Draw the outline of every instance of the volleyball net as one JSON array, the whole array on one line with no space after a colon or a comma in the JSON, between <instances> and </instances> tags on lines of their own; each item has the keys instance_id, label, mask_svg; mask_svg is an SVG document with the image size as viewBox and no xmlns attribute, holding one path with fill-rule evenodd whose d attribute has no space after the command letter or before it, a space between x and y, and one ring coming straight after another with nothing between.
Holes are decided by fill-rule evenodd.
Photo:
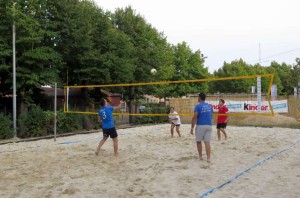
<instances>
[{"instance_id":1,"label":"volleyball net","mask_svg":"<svg viewBox=\"0 0 300 198\"><path fill-rule=\"evenodd\" d=\"M254 115L265 116L274 116L273 105L271 99L271 92L274 76L273 74L260 74L262 75L242 76L186 80L137 83L97 85L77 85L64 87L64 113L91 114L98 114L99 102L101 98L105 98L114 106L118 105L121 100L124 101L122 108L113 114L117 116L169 116L168 109L173 106L180 116L192 116L194 107L198 102L198 95L201 91L207 94L206 101L212 106L215 113L218 113L218 103L221 98L225 100L225 104L229 110L229 116L250 116ZM216 91L212 94L210 90Z\"/></svg>"}]
</instances>

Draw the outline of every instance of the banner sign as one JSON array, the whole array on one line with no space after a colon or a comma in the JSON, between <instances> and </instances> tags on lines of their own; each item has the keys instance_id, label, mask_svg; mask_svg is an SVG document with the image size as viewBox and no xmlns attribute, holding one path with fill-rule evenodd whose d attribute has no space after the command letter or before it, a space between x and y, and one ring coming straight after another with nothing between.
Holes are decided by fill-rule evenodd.
<instances>
[{"instance_id":1,"label":"banner sign","mask_svg":"<svg viewBox=\"0 0 300 198\"><path fill-rule=\"evenodd\" d=\"M253 94L255 94L255 88L257 87L253 86L251 87L252 93Z\"/></svg>"},{"instance_id":2,"label":"banner sign","mask_svg":"<svg viewBox=\"0 0 300 198\"><path fill-rule=\"evenodd\" d=\"M258 109L258 102L256 101L226 101L225 105L226 105L230 113L231 112L259 112ZM271 101L271 104L273 109L275 113L287 113L288 111L288 104L287 100L279 100L277 101ZM271 111L269 105L270 104L266 101L262 101L261 103L261 107L260 112L265 113L269 112ZM218 112L218 107L219 101L205 101L208 103L212 106L214 112Z\"/></svg>"},{"instance_id":3,"label":"banner sign","mask_svg":"<svg viewBox=\"0 0 300 198\"><path fill-rule=\"evenodd\" d=\"M271 91L271 96L272 100L275 100L277 97L277 86L275 83L273 86L272 84Z\"/></svg>"}]
</instances>

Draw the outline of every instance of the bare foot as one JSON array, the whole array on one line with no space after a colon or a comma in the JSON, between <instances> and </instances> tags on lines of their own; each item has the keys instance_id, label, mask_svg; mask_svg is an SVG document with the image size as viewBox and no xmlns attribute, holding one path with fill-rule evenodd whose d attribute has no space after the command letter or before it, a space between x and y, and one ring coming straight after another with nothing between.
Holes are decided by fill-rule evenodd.
<instances>
[{"instance_id":1,"label":"bare foot","mask_svg":"<svg viewBox=\"0 0 300 198\"><path fill-rule=\"evenodd\" d=\"M206 162L211 163L211 160L209 159L206 160L208 161Z\"/></svg>"},{"instance_id":2,"label":"bare foot","mask_svg":"<svg viewBox=\"0 0 300 198\"><path fill-rule=\"evenodd\" d=\"M202 156L201 158L199 155L199 158L200 160L204 160Z\"/></svg>"},{"instance_id":3,"label":"bare foot","mask_svg":"<svg viewBox=\"0 0 300 198\"><path fill-rule=\"evenodd\" d=\"M97 157L99 154L99 152L96 151L95 154Z\"/></svg>"}]
</instances>

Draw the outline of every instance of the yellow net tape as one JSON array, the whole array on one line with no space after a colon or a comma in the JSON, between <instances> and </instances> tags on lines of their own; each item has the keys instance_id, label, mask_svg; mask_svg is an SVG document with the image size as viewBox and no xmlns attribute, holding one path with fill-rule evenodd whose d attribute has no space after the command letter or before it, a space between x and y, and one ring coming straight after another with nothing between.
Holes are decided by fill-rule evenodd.
<instances>
[{"instance_id":1,"label":"yellow net tape","mask_svg":"<svg viewBox=\"0 0 300 198\"><path fill-rule=\"evenodd\" d=\"M67 111L66 106L66 101L67 89L70 88L93 88L100 87L98 88L109 87L123 87L136 86L157 85L177 84L184 83L195 83L199 82L220 81L232 80L241 79L250 79L260 77L268 77L270 78L270 82L268 88L267 95L267 99L270 109L270 113L259 113L255 112L245 113L238 113L220 114L218 115L237 116L253 116L257 115L262 116L274 116L274 112L271 103L270 98L271 90L274 78L274 74L260 74L258 75L242 76L226 77L218 78L198 79L190 80L168 81L149 82L139 83L118 84L96 85L80 85L68 86L64 86L64 93L65 97L64 104L64 113L81 114L98 114L97 112L93 112L71 111ZM113 113L113 115L136 116L168 116L171 114L156 114L136 113ZM183 116L192 116L193 114L194 113L183 114L178 114L176 115ZM215 115L218 113L212 113Z\"/></svg>"}]
</instances>

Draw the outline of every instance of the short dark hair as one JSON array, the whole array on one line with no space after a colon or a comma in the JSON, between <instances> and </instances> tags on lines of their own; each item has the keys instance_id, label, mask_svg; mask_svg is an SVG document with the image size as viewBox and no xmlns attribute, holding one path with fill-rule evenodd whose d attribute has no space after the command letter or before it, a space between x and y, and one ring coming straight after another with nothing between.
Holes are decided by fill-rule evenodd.
<instances>
[{"instance_id":1,"label":"short dark hair","mask_svg":"<svg viewBox=\"0 0 300 198\"><path fill-rule=\"evenodd\" d=\"M169 112L170 114L172 108L174 110L176 109L174 107L170 107Z\"/></svg>"},{"instance_id":2,"label":"short dark hair","mask_svg":"<svg viewBox=\"0 0 300 198\"><path fill-rule=\"evenodd\" d=\"M220 99L220 101L224 104L225 104L225 100L224 99Z\"/></svg>"},{"instance_id":3,"label":"short dark hair","mask_svg":"<svg viewBox=\"0 0 300 198\"><path fill-rule=\"evenodd\" d=\"M201 93L200 92L199 97L202 101L205 101L206 97L207 96L203 93Z\"/></svg>"},{"instance_id":4,"label":"short dark hair","mask_svg":"<svg viewBox=\"0 0 300 198\"><path fill-rule=\"evenodd\" d=\"M103 106L104 108L106 100L103 98L101 98L99 104L102 108Z\"/></svg>"}]
</instances>

